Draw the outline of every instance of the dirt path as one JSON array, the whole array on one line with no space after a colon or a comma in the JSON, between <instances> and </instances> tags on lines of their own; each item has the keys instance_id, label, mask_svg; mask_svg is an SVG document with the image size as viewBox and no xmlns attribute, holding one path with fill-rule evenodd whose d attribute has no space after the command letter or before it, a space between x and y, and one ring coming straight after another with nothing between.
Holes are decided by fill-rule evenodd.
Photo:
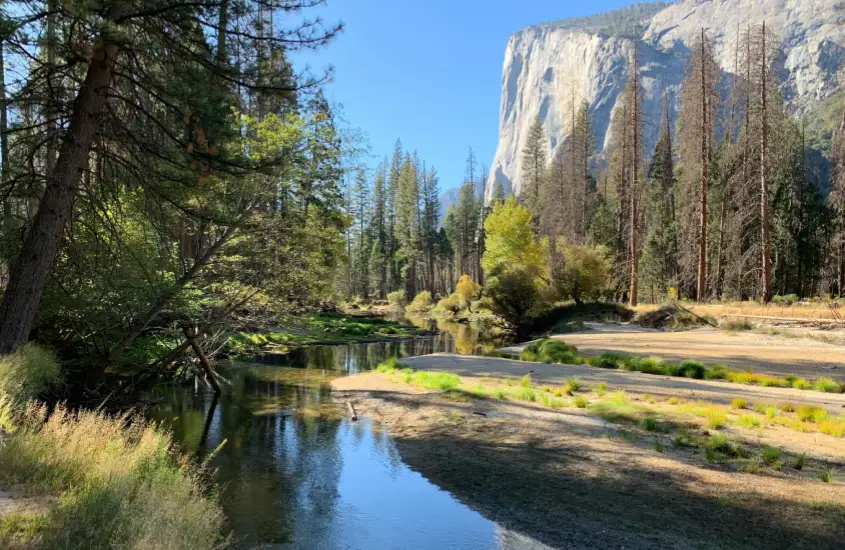
<instances>
[{"instance_id":1,"label":"dirt path","mask_svg":"<svg viewBox=\"0 0 845 550\"><path fill-rule=\"evenodd\" d=\"M679 332L667 332L630 325L614 325L594 323L587 323L589 330L552 337L575 346L585 355L598 355L604 352L613 351L648 356L658 356L670 361L693 359L709 364L721 363L732 367L781 376L792 374L813 378L824 376L845 381L845 346L822 343L808 338L788 338L757 334L750 332L729 333L718 329L708 328ZM515 346L507 350L521 350L522 346Z\"/></svg>"},{"instance_id":2,"label":"dirt path","mask_svg":"<svg viewBox=\"0 0 845 550\"><path fill-rule=\"evenodd\" d=\"M676 447L664 436L665 448L655 449L655 433L633 438L618 427L577 408L554 410L522 402L486 400L455 401L441 394L394 382L390 376L370 373L333 380L335 399L353 401L359 413L386 424L405 462L442 488L503 526L533 537L553 547L571 549L678 549L805 548L815 550L838 547L845 534L845 486L826 484L790 469L755 475L708 465L698 451ZM519 363L512 361L442 355L410 359L415 367L449 369L471 380L471 376L520 376L533 368L538 379L557 379L568 367ZM619 373L632 380L648 375Z\"/></svg>"},{"instance_id":3,"label":"dirt path","mask_svg":"<svg viewBox=\"0 0 845 550\"><path fill-rule=\"evenodd\" d=\"M788 402L822 406L836 414L845 413L845 394L834 394L784 388L775 388L737 384L726 382L670 377L584 366L532 363L496 358L465 356L450 354L435 354L426 356L410 358L403 361L420 370L435 370L453 372L461 376L488 377L517 379L529 373L537 385L562 385L567 377L577 376L581 381L591 385L606 381L611 388L642 394L649 394L659 398L679 397L686 399L700 399L726 405L736 398L744 398L750 403L779 403Z\"/></svg>"}]
</instances>

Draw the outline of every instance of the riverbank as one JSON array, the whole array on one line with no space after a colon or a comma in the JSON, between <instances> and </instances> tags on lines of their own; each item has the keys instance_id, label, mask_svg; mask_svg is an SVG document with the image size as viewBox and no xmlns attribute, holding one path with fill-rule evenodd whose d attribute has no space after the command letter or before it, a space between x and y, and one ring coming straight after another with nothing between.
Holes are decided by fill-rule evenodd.
<instances>
[{"instance_id":1,"label":"riverbank","mask_svg":"<svg viewBox=\"0 0 845 550\"><path fill-rule=\"evenodd\" d=\"M825 410L824 406L788 402L811 393L695 380L671 380L643 374L442 354L406 360L420 375L401 370L357 375L332 381L336 401L352 401L358 413L386 424L405 462L431 480L497 522L559 548L751 548L770 547L815 548L835 547L845 533L845 488L838 476L845 464L845 445L841 438L820 433L812 420L800 420L801 412ZM819 395L835 411L842 396ZM448 375L423 375L432 370Z\"/></svg>"}]
</instances>

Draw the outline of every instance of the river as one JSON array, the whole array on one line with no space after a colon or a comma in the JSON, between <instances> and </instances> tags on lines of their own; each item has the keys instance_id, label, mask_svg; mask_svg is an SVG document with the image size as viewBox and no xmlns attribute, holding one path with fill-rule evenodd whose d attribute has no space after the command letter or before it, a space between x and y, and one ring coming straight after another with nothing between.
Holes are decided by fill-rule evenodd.
<instances>
[{"instance_id":1,"label":"river","mask_svg":"<svg viewBox=\"0 0 845 550\"><path fill-rule=\"evenodd\" d=\"M226 363L219 367L232 384L218 400L211 394L178 387L161 388L156 395L165 399L151 412L153 418L171 429L182 450L202 460L218 450L210 462L221 488L220 501L227 515L237 548L269 548L314 550L383 550L406 549L439 550L546 549L543 545L517 533L505 529L460 502L403 463L385 429L366 419L350 423L330 401L328 383L334 378L372 369L385 359L441 352L472 353L484 333L476 327L439 321L437 335L401 342L309 347L272 362ZM412 319L419 326L427 321Z\"/></svg>"}]
</instances>

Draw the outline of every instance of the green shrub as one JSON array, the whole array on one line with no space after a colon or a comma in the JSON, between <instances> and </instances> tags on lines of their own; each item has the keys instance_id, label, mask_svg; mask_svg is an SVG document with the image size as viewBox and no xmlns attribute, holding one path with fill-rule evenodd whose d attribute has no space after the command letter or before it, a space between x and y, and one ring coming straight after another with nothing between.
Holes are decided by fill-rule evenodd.
<instances>
[{"instance_id":1,"label":"green shrub","mask_svg":"<svg viewBox=\"0 0 845 550\"><path fill-rule=\"evenodd\" d=\"M732 400L732 407L735 409L746 409L747 407L747 401L743 398L736 398Z\"/></svg>"},{"instance_id":2,"label":"green shrub","mask_svg":"<svg viewBox=\"0 0 845 550\"><path fill-rule=\"evenodd\" d=\"M685 360L680 363L673 376L675 376L698 379L704 379L707 369L702 363L692 360Z\"/></svg>"},{"instance_id":3,"label":"green shrub","mask_svg":"<svg viewBox=\"0 0 845 550\"><path fill-rule=\"evenodd\" d=\"M462 310L458 297L454 294L440 299L434 309L435 312L444 313L456 314Z\"/></svg>"},{"instance_id":4,"label":"green shrub","mask_svg":"<svg viewBox=\"0 0 845 550\"><path fill-rule=\"evenodd\" d=\"M487 285L487 294L489 298L492 311L513 327L524 328L527 324L528 314L539 305L541 298L536 277L530 270L524 269L493 273Z\"/></svg>"},{"instance_id":5,"label":"green shrub","mask_svg":"<svg viewBox=\"0 0 845 550\"><path fill-rule=\"evenodd\" d=\"M525 348L520 356L520 360L537 362L561 364L582 364L586 361L582 356L578 355L576 347L568 346L562 341L551 339L537 341L532 343Z\"/></svg>"},{"instance_id":6,"label":"green shrub","mask_svg":"<svg viewBox=\"0 0 845 550\"><path fill-rule=\"evenodd\" d=\"M396 290L398 291L391 292L387 294L388 303L392 306L399 307L403 307L406 305L407 301L406 295L404 290Z\"/></svg>"},{"instance_id":7,"label":"green shrub","mask_svg":"<svg viewBox=\"0 0 845 550\"><path fill-rule=\"evenodd\" d=\"M596 358L591 358L588 362L591 366L609 369L618 369L626 357L622 355L611 353L604 353Z\"/></svg>"},{"instance_id":8,"label":"green shrub","mask_svg":"<svg viewBox=\"0 0 845 550\"><path fill-rule=\"evenodd\" d=\"M814 388L818 391L829 393L841 393L842 386L837 382L829 378L822 377L815 381Z\"/></svg>"},{"instance_id":9,"label":"green shrub","mask_svg":"<svg viewBox=\"0 0 845 550\"><path fill-rule=\"evenodd\" d=\"M407 306L406 310L413 312L418 312L427 311L431 308L432 298L430 291L423 290L416 295L411 303Z\"/></svg>"}]
</instances>

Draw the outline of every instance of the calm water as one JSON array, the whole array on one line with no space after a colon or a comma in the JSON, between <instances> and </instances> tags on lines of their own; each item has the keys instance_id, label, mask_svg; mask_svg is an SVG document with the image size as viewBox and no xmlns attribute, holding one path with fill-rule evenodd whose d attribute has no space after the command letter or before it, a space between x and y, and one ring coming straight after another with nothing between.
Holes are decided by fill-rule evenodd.
<instances>
[{"instance_id":1,"label":"calm water","mask_svg":"<svg viewBox=\"0 0 845 550\"><path fill-rule=\"evenodd\" d=\"M353 549L368 550L419 549L443 550L546 549L543 545L503 528L464 505L405 465L385 430L366 419L352 424L330 403L328 383L334 378L371 369L388 357L418 355L442 351L472 353L478 340L478 331L467 326L441 323L439 335L406 342L311 347L284 359L277 358L260 363L220 365L232 385L218 401L211 395L177 387L159 390L165 400L153 413L153 417L169 426L185 451L203 458L226 442L212 461L223 488L221 499L240 547L315 550Z\"/></svg>"}]
</instances>

